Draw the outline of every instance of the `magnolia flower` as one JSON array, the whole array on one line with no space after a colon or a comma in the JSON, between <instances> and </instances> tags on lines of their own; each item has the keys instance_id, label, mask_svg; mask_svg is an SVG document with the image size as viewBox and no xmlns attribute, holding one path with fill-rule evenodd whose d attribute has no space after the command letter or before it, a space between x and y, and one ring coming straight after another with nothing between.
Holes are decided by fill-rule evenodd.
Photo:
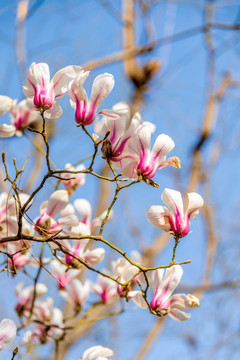
<instances>
[{"instance_id":1,"label":"magnolia flower","mask_svg":"<svg viewBox=\"0 0 240 360\"><path fill-rule=\"evenodd\" d=\"M6 96L0 95L0 117L4 115L4 114L10 110L13 104L13 100L10 97Z\"/></svg>"},{"instance_id":2,"label":"magnolia flower","mask_svg":"<svg viewBox=\"0 0 240 360\"><path fill-rule=\"evenodd\" d=\"M158 169L171 165L176 167L180 167L180 162L178 158L174 157L166 159L166 155L173 149L175 145L172 139L168 135L162 134L158 136L153 147L152 151L150 150L151 146L151 136L155 128L154 125L148 122L143 122L141 126L138 126L135 132L132 136L126 153L121 165L122 169L122 173L129 178L133 179L137 179L139 173L145 178L153 178L157 170ZM140 117L139 113L137 117Z\"/></svg>"},{"instance_id":3,"label":"magnolia flower","mask_svg":"<svg viewBox=\"0 0 240 360\"><path fill-rule=\"evenodd\" d=\"M79 187L84 185L86 180L86 175L83 173L76 174L70 173L63 173L60 177L66 180L61 180L61 182L66 188L69 194L70 195ZM78 171L85 170L85 166L82 164L81 164L76 167L73 166L69 163L68 162L65 166L65 170L68 171L73 171L77 172Z\"/></svg>"},{"instance_id":4,"label":"magnolia flower","mask_svg":"<svg viewBox=\"0 0 240 360\"><path fill-rule=\"evenodd\" d=\"M190 220L197 216L201 207L202 207L204 203L202 198L199 194L195 193L188 193L184 202L180 192L173 190L169 189L165 189L161 197L163 202L167 205L169 209L163 206L155 205L151 206L147 211L147 217L151 224L167 232L172 232L179 237L183 237L187 235L190 229Z\"/></svg>"},{"instance_id":5,"label":"magnolia flower","mask_svg":"<svg viewBox=\"0 0 240 360\"><path fill-rule=\"evenodd\" d=\"M61 291L61 296L74 307L75 312L77 313L82 310L81 309L84 302L85 303L90 291L90 282L91 281L87 280L83 283L79 280L78 279L74 279L70 284L66 286L65 290Z\"/></svg>"},{"instance_id":6,"label":"magnolia flower","mask_svg":"<svg viewBox=\"0 0 240 360\"><path fill-rule=\"evenodd\" d=\"M98 275L96 283L92 285L92 291L93 291L99 295L102 302L108 302L117 292L117 286L116 282L108 278L101 275ZM104 271L105 274L111 275L109 271L105 270Z\"/></svg>"},{"instance_id":7,"label":"magnolia flower","mask_svg":"<svg viewBox=\"0 0 240 360\"><path fill-rule=\"evenodd\" d=\"M139 271L137 267L130 264L127 260L123 258L119 258L114 265L115 268L114 271L116 275L118 280L122 283L126 283L133 279L134 277ZM130 284L127 286L122 286L118 285L117 290L118 293L120 297L125 297L129 298L129 292L131 289Z\"/></svg>"},{"instance_id":8,"label":"magnolia flower","mask_svg":"<svg viewBox=\"0 0 240 360\"><path fill-rule=\"evenodd\" d=\"M68 270L68 268L64 265L59 262L60 261L54 260L52 262L51 260L50 268L51 272L58 282L58 286L59 290L65 289L66 286L71 283L72 279L79 274L79 270L73 269Z\"/></svg>"},{"instance_id":9,"label":"magnolia flower","mask_svg":"<svg viewBox=\"0 0 240 360\"><path fill-rule=\"evenodd\" d=\"M115 163L121 162L122 155L132 135L133 129L131 125L129 129L130 117L130 111L128 105L124 103L118 103L113 106L113 110L105 110L105 115L101 121L102 122L96 121L95 126L95 132L104 135L108 132L110 133L103 143L102 148L103 157Z\"/></svg>"},{"instance_id":10,"label":"magnolia flower","mask_svg":"<svg viewBox=\"0 0 240 360\"><path fill-rule=\"evenodd\" d=\"M84 352L80 360L93 360L91 359L100 360L107 360L108 357L113 355L113 351L111 349L98 345L99 346L94 346L84 351Z\"/></svg>"},{"instance_id":11,"label":"magnolia flower","mask_svg":"<svg viewBox=\"0 0 240 360\"><path fill-rule=\"evenodd\" d=\"M15 293L19 300L18 301L15 308L19 316L28 316L32 306L32 302L35 293L35 299L42 297L47 291L47 288L45 284L41 283L37 283L35 289L34 286L28 286L24 288L24 284L25 283L21 282L17 285L15 292Z\"/></svg>"},{"instance_id":12,"label":"magnolia flower","mask_svg":"<svg viewBox=\"0 0 240 360\"><path fill-rule=\"evenodd\" d=\"M69 254L65 254L65 260L67 265L71 265L75 268L79 268L81 267L81 263L79 263L75 258L79 258L83 260L91 266L94 266L101 262L105 254L105 250L102 248L89 249L88 244L89 246L89 239L80 239L78 240L74 240L72 244L72 246L68 240L63 240L63 243ZM77 234L78 236L85 235L83 232L79 233L79 230L76 230L81 228L81 226L74 228L71 229L71 234ZM89 234L88 232L86 235ZM73 255L75 256L70 256Z\"/></svg>"},{"instance_id":13,"label":"magnolia flower","mask_svg":"<svg viewBox=\"0 0 240 360\"><path fill-rule=\"evenodd\" d=\"M93 122L97 114L97 110L97 109L102 102L108 95L111 91L114 85L114 79L112 75L107 73L101 74L96 77L93 83L91 95L89 101L83 85L90 72L88 71L81 71L75 79L70 84L68 92L70 99L71 106L75 109L75 120L78 124L89 125ZM104 114L104 110L99 112L98 114Z\"/></svg>"},{"instance_id":14,"label":"magnolia flower","mask_svg":"<svg viewBox=\"0 0 240 360\"><path fill-rule=\"evenodd\" d=\"M40 208L40 212L41 214L39 218L35 222L35 230L39 232L39 233L43 235L52 234L57 232L61 230L63 226L69 227L74 226L78 224L78 220L76 215L65 212L58 221L54 219L60 213L67 207L69 200L69 196L67 190L57 190L50 196L49 201L43 202Z\"/></svg>"},{"instance_id":15,"label":"magnolia flower","mask_svg":"<svg viewBox=\"0 0 240 360\"><path fill-rule=\"evenodd\" d=\"M199 299L192 295L178 294L172 295L172 294L180 281L183 273L183 271L180 265L176 265L166 269L165 276L164 275L164 270L160 269L156 270L152 272L152 278L150 281L150 285L154 292L154 296L150 303L150 307L156 315L160 316L164 316L168 315L175 320L182 321L186 320L190 318L190 314L183 311L192 307L199 307ZM144 309L148 307L147 303L144 300L140 291L133 291L129 293L129 294L133 301L140 307Z\"/></svg>"},{"instance_id":16,"label":"magnolia flower","mask_svg":"<svg viewBox=\"0 0 240 360\"><path fill-rule=\"evenodd\" d=\"M81 216L79 219L79 221L87 226L89 230L89 234L93 234L95 233L97 228L101 225L106 215L107 211L105 211L100 215L92 220L92 210L91 205L88 200L84 199L76 199L74 202L74 206ZM113 211L111 211L109 216L107 222L111 221L111 220L113 216Z\"/></svg>"},{"instance_id":17,"label":"magnolia flower","mask_svg":"<svg viewBox=\"0 0 240 360\"><path fill-rule=\"evenodd\" d=\"M3 319L0 324L0 350L1 350L3 346L4 346L13 340L16 336L17 329L15 324L12 320L8 319Z\"/></svg>"},{"instance_id":18,"label":"magnolia flower","mask_svg":"<svg viewBox=\"0 0 240 360\"><path fill-rule=\"evenodd\" d=\"M10 111L11 119L11 125L6 124L0 125L0 137L10 137L15 135L20 136L22 135L24 131L29 125L38 120L39 120L39 113L37 113L35 109L29 101L25 100L24 100L17 104L17 100L13 100L13 105Z\"/></svg>"},{"instance_id":19,"label":"magnolia flower","mask_svg":"<svg viewBox=\"0 0 240 360\"><path fill-rule=\"evenodd\" d=\"M31 331L27 332L24 339L24 343L32 344L35 339L42 344L48 342L52 340L57 340L63 336L64 330L60 327L64 327L62 311L60 309L53 307L53 298L48 298L43 301L35 301L33 312L33 319L40 322L45 324L37 324L35 328Z\"/></svg>"},{"instance_id":20,"label":"magnolia flower","mask_svg":"<svg viewBox=\"0 0 240 360\"><path fill-rule=\"evenodd\" d=\"M50 82L50 74L48 65L45 63L32 63L29 69L27 76L26 82L26 86L23 86L23 90L25 94L28 98L32 99L34 105L36 109L43 111L44 109L44 113L47 118L57 118L62 115L62 110L56 100L64 95L67 91L67 86L69 82L77 76L82 70L80 66L68 66L58 71L53 77Z\"/></svg>"}]
</instances>

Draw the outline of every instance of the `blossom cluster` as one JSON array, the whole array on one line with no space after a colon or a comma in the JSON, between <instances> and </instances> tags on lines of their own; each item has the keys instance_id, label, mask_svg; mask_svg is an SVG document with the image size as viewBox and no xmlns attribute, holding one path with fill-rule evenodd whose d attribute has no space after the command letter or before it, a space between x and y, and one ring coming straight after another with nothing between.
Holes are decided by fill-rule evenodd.
<instances>
[{"instance_id":1,"label":"blossom cluster","mask_svg":"<svg viewBox=\"0 0 240 360\"><path fill-rule=\"evenodd\" d=\"M5 192L0 195L0 248L7 256L5 269L9 270L15 275L21 270L29 272L31 267L44 266L56 281L59 294L71 307L73 315L83 317L84 310L90 308L90 297L96 300L96 304L106 304L125 300L143 309L148 309L154 315L162 317L168 315L175 320L181 321L189 319L190 315L186 310L199 306L199 301L194 295L173 294L181 279L183 272L182 265L175 262L175 251L179 241L189 233L191 220L196 216L203 205L203 198L194 192L183 195L178 191L166 188L162 193L162 201L166 206L152 204L147 211L147 218L151 224L174 236L175 242L174 255L165 272L160 265L153 269L145 268L140 254L134 251L130 257L102 237L104 225L114 217L112 208L118 196L101 215L93 218L91 205L88 200L81 198L71 201L71 196L86 183L86 177L89 172L100 178L101 176L93 172L94 161L99 147L114 176L113 180L116 184L116 194L125 187L142 181L155 187L160 186L152 180L158 169L162 169L169 165L180 169L180 161L177 156L167 157L176 144L167 134L159 134L151 149L151 138L155 128L154 124L143 120L139 112L131 116L129 106L123 102L119 102L110 109L99 110L99 106L112 90L114 85L114 77L107 73L98 75L93 82L91 94L89 99L84 88L84 83L89 75L89 71L85 71L79 66L67 66L56 73L51 80L48 65L44 63L33 63L28 71L26 84L23 88L26 99L18 102L6 96L0 96L0 116L10 112L11 124L0 125L0 137L20 136L28 130L35 131L42 136L46 146L49 151L45 130L46 119L57 119L63 112L57 100L68 93L71 106L75 111L75 121L78 127L82 128L94 143L95 152L89 167L84 164L73 165L69 163L65 165L65 170L51 170L47 150L46 157L48 171L44 181L54 175L59 178L58 188L41 204L38 216L31 222L30 208L35 206L35 196L42 188L41 183L33 194L25 194L15 187L14 197ZM51 296L45 297L49 288L36 278L34 284L27 286L22 282L18 283L15 293L18 300L15 309L20 321L33 326L24 333L23 343L28 346L33 343L43 344L49 341L62 341L66 332L64 313L54 305L54 300ZM5 318L0 325L0 348L16 336L16 327L11 320ZM105 359L113 354L112 350L97 345L83 352L82 360L98 358ZM96 270L96 266L102 262L106 252L106 246L117 251L122 256L110 263L109 269ZM44 258L40 255L38 262L30 250L38 242L48 244L53 257ZM99 272L96 282L85 279L83 268ZM94 135L89 134L86 127L94 123ZM96 242L104 243L104 247L95 247ZM120 185L121 178L128 185ZM6 333L2 338L1 331Z\"/></svg>"}]
</instances>

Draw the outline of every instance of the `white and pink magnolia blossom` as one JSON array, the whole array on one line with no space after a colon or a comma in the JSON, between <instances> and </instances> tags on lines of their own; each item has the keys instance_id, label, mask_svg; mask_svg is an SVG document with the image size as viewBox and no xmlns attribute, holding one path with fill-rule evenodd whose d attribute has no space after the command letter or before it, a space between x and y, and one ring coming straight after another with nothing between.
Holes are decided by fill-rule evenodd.
<instances>
[{"instance_id":1,"label":"white and pink magnolia blossom","mask_svg":"<svg viewBox=\"0 0 240 360\"><path fill-rule=\"evenodd\" d=\"M0 137L10 137L16 135L16 136L20 136L23 134L24 130L28 128L29 125L40 119L39 113L36 110L33 106L30 101L26 100L24 100L17 104L17 100L14 100L13 105L10 111L11 120L11 124L10 125L6 124L0 125Z\"/></svg>"},{"instance_id":2,"label":"white and pink magnolia blossom","mask_svg":"<svg viewBox=\"0 0 240 360\"><path fill-rule=\"evenodd\" d=\"M37 283L34 291L34 286L28 286L24 288L24 284L25 283L21 282L17 285L15 292L16 297L17 295L18 301L15 307L15 308L19 316L28 316L32 306L33 297L35 292L35 299L37 299L41 297L47 292L47 288L45 284L41 283Z\"/></svg>"},{"instance_id":3,"label":"white and pink magnolia blossom","mask_svg":"<svg viewBox=\"0 0 240 360\"><path fill-rule=\"evenodd\" d=\"M126 283L134 279L134 275L138 275L137 274L140 270L135 266L131 265L127 260L123 258L119 258L112 266L113 266L115 275L116 275L118 280L122 283ZM120 297L125 297L129 298L128 293L130 292L131 288L130 284L127 286L122 286L118 285L117 290L118 293Z\"/></svg>"},{"instance_id":4,"label":"white and pink magnolia blossom","mask_svg":"<svg viewBox=\"0 0 240 360\"><path fill-rule=\"evenodd\" d=\"M190 229L190 220L197 216L201 207L202 207L204 203L202 197L198 194L194 192L187 194L184 200L183 199L181 193L175 190L168 189L164 189L162 196L162 200L168 207L158 205L154 205L150 207L147 211L147 217L151 224L167 232L172 232L179 237L183 237L187 235Z\"/></svg>"},{"instance_id":5,"label":"white and pink magnolia blossom","mask_svg":"<svg viewBox=\"0 0 240 360\"><path fill-rule=\"evenodd\" d=\"M58 286L59 290L63 290L69 284L70 284L74 277L76 277L80 272L79 270L75 269L69 269L63 264L56 260L52 260L50 264L50 269L52 274L56 279L58 282Z\"/></svg>"},{"instance_id":6,"label":"white and pink magnolia blossom","mask_svg":"<svg viewBox=\"0 0 240 360\"><path fill-rule=\"evenodd\" d=\"M23 86L23 90L26 96L32 100L34 105L36 109L43 111L44 109L44 113L47 118L58 118L62 113L62 109L55 99L61 98L67 91L67 87L70 81L74 79L82 70L80 66L68 66L58 71L53 77L50 82L50 74L48 65L45 63L32 63L29 69L27 76L26 82L26 86Z\"/></svg>"},{"instance_id":7,"label":"white and pink magnolia blossom","mask_svg":"<svg viewBox=\"0 0 240 360\"><path fill-rule=\"evenodd\" d=\"M36 341L39 343L43 344L50 341L57 340L63 336L64 332L63 327L64 327L62 311L60 309L53 307L53 299L50 297L43 301L35 301L33 312L32 316L33 320L43 322L44 324L38 324L34 327L33 331L27 331L25 335L23 340L24 344L31 344Z\"/></svg>"},{"instance_id":8,"label":"white and pink magnolia blossom","mask_svg":"<svg viewBox=\"0 0 240 360\"><path fill-rule=\"evenodd\" d=\"M107 211L105 211L100 215L92 219L92 210L91 205L88 200L84 199L76 199L74 202L74 206L79 214L81 215L79 219L79 221L87 226L89 230L89 234L95 234L95 233L97 229L102 223L106 215ZM109 216L107 222L111 221L111 220L113 216L113 211L111 211Z\"/></svg>"},{"instance_id":9,"label":"white and pink magnolia blossom","mask_svg":"<svg viewBox=\"0 0 240 360\"><path fill-rule=\"evenodd\" d=\"M86 92L83 85L90 72L88 71L81 71L78 75L71 83L69 86L68 94L69 94L71 106L75 109L75 120L77 124L90 125L94 120L97 114L104 114L105 109L97 113L97 110L99 106L108 95L111 91L114 85L114 77L110 74L106 73L98 75L94 80L91 93L90 99L88 99Z\"/></svg>"},{"instance_id":10,"label":"white and pink magnolia blossom","mask_svg":"<svg viewBox=\"0 0 240 360\"><path fill-rule=\"evenodd\" d=\"M86 174L84 173L75 174L73 173L63 173L62 175L61 173L61 178L66 180L61 180L61 183L65 186L67 190L70 195L79 187L84 185L86 181ZM73 166L69 163L68 162L65 166L65 170L68 171L73 171L75 172L85 170L85 166L82 164L79 165L75 167Z\"/></svg>"},{"instance_id":11,"label":"white and pink magnolia blossom","mask_svg":"<svg viewBox=\"0 0 240 360\"><path fill-rule=\"evenodd\" d=\"M139 126L137 126L136 131L132 135L131 140L128 145L128 147L121 165L122 169L121 172L126 176L131 179L137 179L140 173L143 177L151 179L153 178L157 170L165 167L171 165L176 167L180 167L180 162L178 158L174 157L166 159L166 155L173 149L175 145L172 139L168 135L162 134L158 136L151 151L151 135L155 129L154 125L148 122L144 122ZM137 116L140 117L139 113Z\"/></svg>"},{"instance_id":12,"label":"white and pink magnolia blossom","mask_svg":"<svg viewBox=\"0 0 240 360\"><path fill-rule=\"evenodd\" d=\"M127 145L131 138L134 128L135 123L133 120L130 127L130 113L129 106L125 103L118 103L113 106L112 110L105 111L105 115L101 121L95 121L95 132L102 135L106 135L108 131L109 133L107 139L103 142L102 151L104 158L113 161L115 166L121 161L124 151Z\"/></svg>"},{"instance_id":13,"label":"white and pink magnolia blossom","mask_svg":"<svg viewBox=\"0 0 240 360\"><path fill-rule=\"evenodd\" d=\"M69 227L78 225L79 222L76 215L67 213L66 210L62 216L58 220L54 220L63 210L67 208L69 201L69 196L67 190L57 190L50 196L49 201L43 202L40 208L40 212L41 214L39 218L35 222L35 230L41 234L46 235L54 234L59 231L64 227Z\"/></svg>"},{"instance_id":14,"label":"white and pink magnolia blossom","mask_svg":"<svg viewBox=\"0 0 240 360\"><path fill-rule=\"evenodd\" d=\"M101 275L98 275L96 283L92 285L92 291L96 293L100 296L100 300L103 302L108 302L113 296L117 294L117 283L109 278L105 277ZM112 275L111 274L108 270L104 270L103 272L108 275Z\"/></svg>"},{"instance_id":15,"label":"white and pink magnolia blossom","mask_svg":"<svg viewBox=\"0 0 240 360\"><path fill-rule=\"evenodd\" d=\"M90 283L91 284L89 280L84 281L84 283L77 279L73 279L71 283L70 284L66 286L65 290L61 291L61 296L74 307L74 311L77 313L82 310L81 309L83 304L85 303L90 292L91 287Z\"/></svg>"},{"instance_id":16,"label":"white and pink magnolia blossom","mask_svg":"<svg viewBox=\"0 0 240 360\"><path fill-rule=\"evenodd\" d=\"M0 117L2 116L10 110L13 104L13 100L9 97L8 96L0 95Z\"/></svg>"},{"instance_id":17,"label":"white and pink magnolia blossom","mask_svg":"<svg viewBox=\"0 0 240 360\"><path fill-rule=\"evenodd\" d=\"M0 350L7 344L11 342L16 336L17 329L15 323L10 319L3 319L0 324Z\"/></svg>"},{"instance_id":18,"label":"white and pink magnolia blossom","mask_svg":"<svg viewBox=\"0 0 240 360\"><path fill-rule=\"evenodd\" d=\"M172 295L180 281L183 273L183 271L180 265L176 265L167 269L164 277L163 269L154 270L152 273L152 279L150 279L150 285L154 292L154 296L150 303L150 307L156 315L160 316L164 316L168 315L175 320L182 321L189 319L191 315L183 311L190 308L199 306L199 299L192 295L178 294ZM129 293L130 298L141 308L148 308L147 304L144 300L141 291L133 291Z\"/></svg>"},{"instance_id":19,"label":"white and pink magnolia blossom","mask_svg":"<svg viewBox=\"0 0 240 360\"><path fill-rule=\"evenodd\" d=\"M105 347L98 345L87 349L88 350L85 350L80 360L94 360L92 359L99 360L111 360L106 358L108 358L114 354L112 350L106 347Z\"/></svg>"},{"instance_id":20,"label":"white and pink magnolia blossom","mask_svg":"<svg viewBox=\"0 0 240 360\"><path fill-rule=\"evenodd\" d=\"M88 264L91 266L94 266L100 263L104 257L106 251L102 248L95 248L93 249L89 248L89 244L90 240L88 239L80 239L78 240L73 240L72 245L71 244L68 240L63 240L62 243L68 252L70 254L65 254L65 260L67 265L70 265L74 267L79 268L81 267L81 263L78 262L76 258L79 258L83 260ZM88 234L90 233L85 234L83 233L82 228L82 224L77 227L71 229L71 233L72 235L76 234L79 236L83 235L83 236Z\"/></svg>"}]
</instances>

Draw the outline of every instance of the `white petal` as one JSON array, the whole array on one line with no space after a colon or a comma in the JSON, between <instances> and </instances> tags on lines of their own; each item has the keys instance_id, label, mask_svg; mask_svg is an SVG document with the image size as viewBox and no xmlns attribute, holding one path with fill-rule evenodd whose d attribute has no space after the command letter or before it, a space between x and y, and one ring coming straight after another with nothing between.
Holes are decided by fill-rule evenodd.
<instances>
[{"instance_id":1,"label":"white petal","mask_svg":"<svg viewBox=\"0 0 240 360\"><path fill-rule=\"evenodd\" d=\"M203 198L197 193L193 192L187 194L186 211L186 213L190 218L191 219L195 217L198 213L198 211L204 204Z\"/></svg>"},{"instance_id":2,"label":"white petal","mask_svg":"<svg viewBox=\"0 0 240 360\"><path fill-rule=\"evenodd\" d=\"M71 80L76 78L77 75L83 71L81 67L79 66L67 66L57 72L53 77L51 81L53 85L55 96L55 97L59 97L64 95L66 93L68 84Z\"/></svg>"},{"instance_id":3,"label":"white petal","mask_svg":"<svg viewBox=\"0 0 240 360\"><path fill-rule=\"evenodd\" d=\"M98 265L100 261L101 262L105 254L105 250L102 248L98 248L91 250L87 250L84 254L84 260L92 266Z\"/></svg>"},{"instance_id":4,"label":"white petal","mask_svg":"<svg viewBox=\"0 0 240 360\"><path fill-rule=\"evenodd\" d=\"M6 96L0 95L0 116L2 116L11 109L12 105L13 105L13 101L10 97Z\"/></svg>"},{"instance_id":5,"label":"white petal","mask_svg":"<svg viewBox=\"0 0 240 360\"><path fill-rule=\"evenodd\" d=\"M162 302L164 305L164 302L168 300L168 299L172 294L176 288L180 281L183 273L183 270L181 266L180 265L176 265L166 269L166 271L165 276L163 280L163 283L160 285L162 289L164 294L162 298Z\"/></svg>"},{"instance_id":6,"label":"white petal","mask_svg":"<svg viewBox=\"0 0 240 360\"><path fill-rule=\"evenodd\" d=\"M158 158L158 160L159 166L163 160L165 160L166 155L173 149L175 145L173 141L168 135L162 134L158 136L153 147L151 155L154 158Z\"/></svg>"},{"instance_id":7,"label":"white petal","mask_svg":"<svg viewBox=\"0 0 240 360\"><path fill-rule=\"evenodd\" d=\"M81 214L82 218L82 222L86 223L87 225L91 223L91 221L92 211L91 206L88 200L84 199L77 199L74 201L74 205L79 213Z\"/></svg>"},{"instance_id":8,"label":"white petal","mask_svg":"<svg viewBox=\"0 0 240 360\"><path fill-rule=\"evenodd\" d=\"M189 319L191 315L187 313L186 313L183 311L176 308L172 308L171 310L170 308L169 316L175 320L180 321L185 321Z\"/></svg>"},{"instance_id":9,"label":"white petal","mask_svg":"<svg viewBox=\"0 0 240 360\"><path fill-rule=\"evenodd\" d=\"M69 201L69 196L67 191L65 190L56 190L50 197L47 207L47 214L53 218L55 218L67 205Z\"/></svg>"},{"instance_id":10,"label":"white petal","mask_svg":"<svg viewBox=\"0 0 240 360\"><path fill-rule=\"evenodd\" d=\"M141 291L131 291L128 293L129 299L130 297L132 301L133 300L135 304L139 306L139 307L144 309L148 308L148 306L145 300L144 299L142 294Z\"/></svg>"},{"instance_id":11,"label":"white petal","mask_svg":"<svg viewBox=\"0 0 240 360\"><path fill-rule=\"evenodd\" d=\"M97 109L100 104L108 95L111 91L114 85L114 79L113 75L107 73L103 73L105 74L98 75L95 79L93 83L91 95L90 100L91 104L93 104L95 109Z\"/></svg>"},{"instance_id":12,"label":"white petal","mask_svg":"<svg viewBox=\"0 0 240 360\"><path fill-rule=\"evenodd\" d=\"M172 216L170 212L166 207L157 205L152 205L154 206L150 206L147 211L147 217L149 221L152 225L157 227L167 232L169 231L171 227L169 222L169 218L173 217Z\"/></svg>"},{"instance_id":13,"label":"white petal","mask_svg":"<svg viewBox=\"0 0 240 360\"><path fill-rule=\"evenodd\" d=\"M3 319L0 324L0 349L6 344L10 342L16 337L16 333L17 329L15 324L12 320L8 319Z\"/></svg>"},{"instance_id":14,"label":"white petal","mask_svg":"<svg viewBox=\"0 0 240 360\"><path fill-rule=\"evenodd\" d=\"M180 192L175 190L165 188L162 194L162 200L168 207L172 212L174 215L179 214L180 214L183 219L184 217L184 210L182 197Z\"/></svg>"},{"instance_id":15,"label":"white petal","mask_svg":"<svg viewBox=\"0 0 240 360\"><path fill-rule=\"evenodd\" d=\"M101 356L108 357L113 355L113 351L111 349L101 346L94 346L84 351L84 352L82 356L81 360L91 360L96 358L97 357Z\"/></svg>"},{"instance_id":16,"label":"white petal","mask_svg":"<svg viewBox=\"0 0 240 360\"><path fill-rule=\"evenodd\" d=\"M0 125L0 137L5 137L3 138L10 137L11 137L15 135L16 131L16 130L15 126L6 124L2 124L4 125Z\"/></svg>"},{"instance_id":17,"label":"white petal","mask_svg":"<svg viewBox=\"0 0 240 360\"><path fill-rule=\"evenodd\" d=\"M63 112L61 107L55 100L51 108L45 111L44 114L47 119L55 119L59 118L62 114L62 112Z\"/></svg>"},{"instance_id":18,"label":"white petal","mask_svg":"<svg viewBox=\"0 0 240 360\"><path fill-rule=\"evenodd\" d=\"M86 92L84 88L83 89L83 85L90 72L88 71L82 71L84 72L80 72L76 78L70 83L69 87L68 94L71 100L75 103L78 98L78 101L84 100L86 101L88 100ZM70 101L72 107L75 106Z\"/></svg>"}]
</instances>

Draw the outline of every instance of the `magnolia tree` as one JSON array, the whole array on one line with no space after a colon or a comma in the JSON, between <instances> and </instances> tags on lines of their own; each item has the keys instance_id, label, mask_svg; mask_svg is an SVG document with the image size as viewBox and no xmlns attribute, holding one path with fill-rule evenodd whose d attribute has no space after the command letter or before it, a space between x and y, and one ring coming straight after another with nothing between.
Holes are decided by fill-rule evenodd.
<instances>
[{"instance_id":1,"label":"magnolia tree","mask_svg":"<svg viewBox=\"0 0 240 360\"><path fill-rule=\"evenodd\" d=\"M199 299L193 295L175 292L183 273L183 266L191 261L176 262L176 253L179 242L189 234L191 221L198 213L203 204L203 199L199 194L192 192L184 195L173 189L159 190L159 199L147 211L146 217L152 225L172 235L175 241L171 258L167 264L158 264L154 267L147 267L142 264L141 254L135 251L128 255L125 248L118 248L104 235L105 226L114 216L114 208L119 193L142 182L155 188L160 186L153 180L157 170L170 166L180 169L180 161L177 156L167 157L174 147L174 142L167 134L159 134L151 149L151 137L156 128L154 124L144 121L139 113L131 115L128 105L122 102L113 105L112 109L101 109L101 104L114 87L114 77L107 73L98 75L93 82L90 98L86 94L84 83L90 73L79 66L68 66L58 71L51 80L48 65L44 63L33 63L30 67L23 90L27 98L19 103L6 96L0 96L0 116L8 112L12 122L0 125L0 136L5 138L19 136L28 132L42 137L44 147L40 150L44 154L47 170L32 193L27 195L20 189L20 177L24 177L24 170L14 161L14 176L9 170L9 166L2 152L2 159L5 170L5 180L9 186L9 191L0 195L0 239L3 264L1 270L8 272L17 278L20 271L25 274L26 282L19 282L15 289L16 298L15 309L19 320L15 323L10 319L2 319L0 326L0 349L15 339L22 352L30 351L33 346L54 342L58 346L73 329L72 319L76 320L74 327L88 319L90 312L104 304L110 307L117 302L131 302L148 312L149 316L164 317L170 316L173 320L180 321L188 320L190 316L189 309L199 307ZM93 153L84 164L66 164L64 169L56 168L51 159L51 153L46 128L48 119L57 119L63 112L57 100L67 93L70 99L70 105L75 111L75 127L92 142ZM89 177L95 177L96 181L112 182L116 188L112 201L100 216L93 218L91 205L86 199L78 198L73 201L71 197L77 189L87 183ZM54 278L58 292L56 296L62 297L68 305L68 314L54 305L56 299L48 295L48 285L39 280L41 271L46 271ZM97 344L93 345L78 357L83 360L114 358L114 350ZM39 210L34 210L36 198L50 180L56 180L51 195L42 202ZM95 171L95 161L101 155L109 169L110 176L103 176ZM109 269L102 269L101 265L107 247L115 261L109 261ZM36 257L34 248L41 246L40 254ZM88 126L94 122L94 133L88 130ZM91 272L97 274L96 282L92 281ZM107 312L103 316L116 316L119 314ZM15 348L12 358L16 356L19 348ZM98 301L85 302L92 297ZM34 219L32 214L37 212L38 216ZM49 257L44 257L46 248Z\"/></svg>"}]
</instances>

